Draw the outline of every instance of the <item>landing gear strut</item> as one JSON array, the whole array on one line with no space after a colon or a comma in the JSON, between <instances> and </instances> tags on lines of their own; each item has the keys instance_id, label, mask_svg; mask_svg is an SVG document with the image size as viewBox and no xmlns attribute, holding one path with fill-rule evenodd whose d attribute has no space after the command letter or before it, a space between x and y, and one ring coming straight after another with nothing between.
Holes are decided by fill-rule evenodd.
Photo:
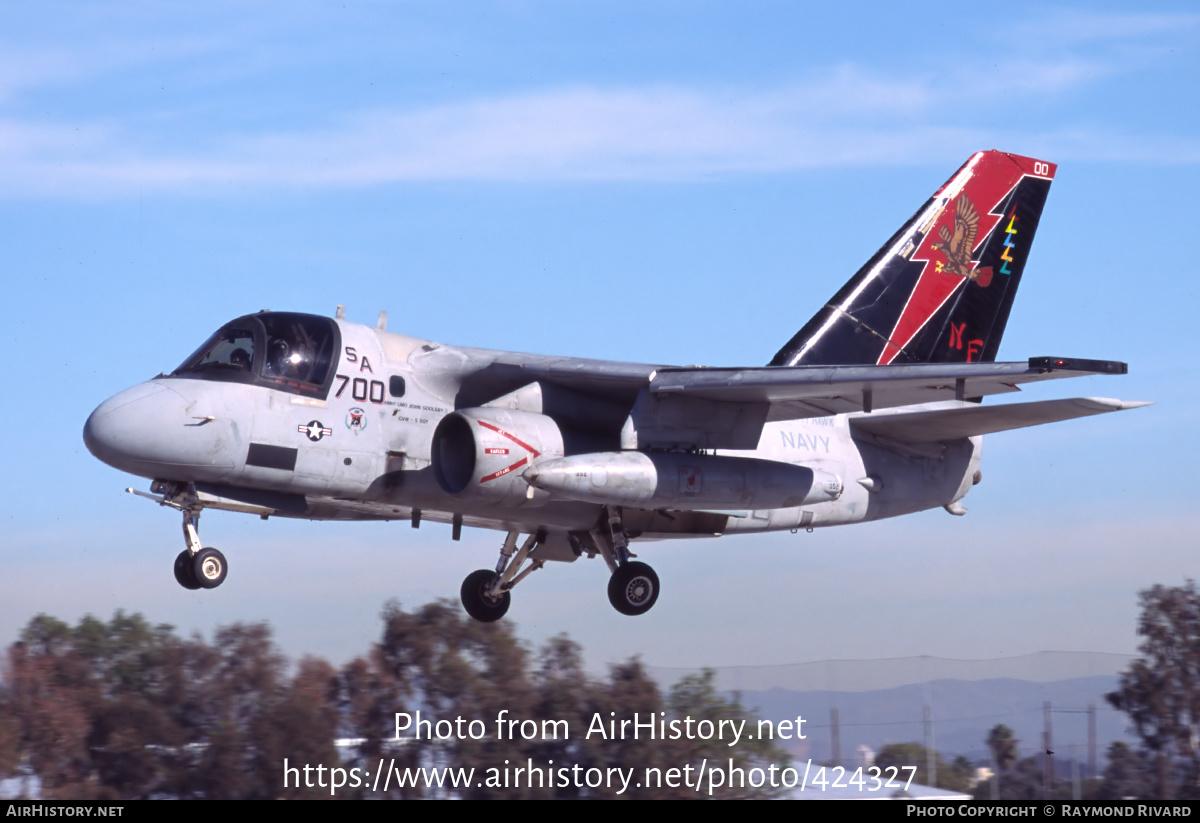
<instances>
[{"instance_id":1,"label":"landing gear strut","mask_svg":"<svg viewBox=\"0 0 1200 823\"><path fill-rule=\"evenodd\" d=\"M181 586L189 590L217 588L227 577L228 565L223 553L213 548L202 548L199 540L197 524L202 508L194 485L155 481L151 488L153 493L147 493L127 487L126 491L178 510L182 513L185 548L174 560L174 577Z\"/></svg>"},{"instance_id":2,"label":"landing gear strut","mask_svg":"<svg viewBox=\"0 0 1200 823\"><path fill-rule=\"evenodd\" d=\"M186 547L175 559L174 572L177 582L186 589L215 588L223 582L227 576L228 564L223 554L215 548L201 548L197 527L199 511L190 507L183 507L183 529Z\"/></svg>"},{"instance_id":3,"label":"landing gear strut","mask_svg":"<svg viewBox=\"0 0 1200 823\"><path fill-rule=\"evenodd\" d=\"M596 528L569 534L576 556L585 551L592 557L598 552L603 556L611 572L607 590L610 603L621 614L633 616L644 614L656 604L660 589L659 577L649 565L635 560L629 550L629 539L623 524L621 508L605 507ZM544 533L539 531L529 535L518 550L519 531L510 531L507 535L494 571L483 569L466 576L460 591L462 605L471 617L482 622L494 622L505 615L511 603L510 591L530 573L542 567L545 561L541 558L529 560L530 554L546 539Z\"/></svg>"},{"instance_id":4,"label":"landing gear strut","mask_svg":"<svg viewBox=\"0 0 1200 823\"><path fill-rule=\"evenodd\" d=\"M529 565L521 569L529 555L544 538L540 533L531 533L518 551L515 545L520 533L514 531L508 533L501 549L495 571L479 570L468 575L461 586L460 595L464 608L471 617L482 622L494 622L504 616L511 602L510 590L532 572L542 567L545 561L539 559L530 561Z\"/></svg>"},{"instance_id":5,"label":"landing gear strut","mask_svg":"<svg viewBox=\"0 0 1200 823\"><path fill-rule=\"evenodd\" d=\"M643 562L631 560L632 556L628 549L628 537L624 528L620 509L615 507L605 507L604 519L608 528L599 544L602 552L612 572L608 586L608 597L613 607L622 614L633 616L644 614L651 609L657 600L660 589L659 579L653 569Z\"/></svg>"}]
</instances>

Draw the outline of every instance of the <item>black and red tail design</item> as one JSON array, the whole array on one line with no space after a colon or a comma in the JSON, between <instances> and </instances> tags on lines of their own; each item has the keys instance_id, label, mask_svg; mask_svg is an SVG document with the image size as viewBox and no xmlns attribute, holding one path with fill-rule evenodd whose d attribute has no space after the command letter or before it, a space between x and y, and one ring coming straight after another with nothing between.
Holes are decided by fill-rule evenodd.
<instances>
[{"instance_id":1,"label":"black and red tail design","mask_svg":"<svg viewBox=\"0 0 1200 823\"><path fill-rule=\"evenodd\" d=\"M934 195L775 356L769 365L858 365L904 363L994 361L1057 165L997 151L975 153Z\"/></svg>"}]
</instances>

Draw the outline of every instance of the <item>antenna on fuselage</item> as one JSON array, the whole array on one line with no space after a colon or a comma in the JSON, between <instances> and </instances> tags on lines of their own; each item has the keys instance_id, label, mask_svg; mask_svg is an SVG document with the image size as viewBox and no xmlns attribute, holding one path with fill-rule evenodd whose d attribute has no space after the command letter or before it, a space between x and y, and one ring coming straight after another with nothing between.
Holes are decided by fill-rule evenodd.
<instances>
[{"instance_id":1,"label":"antenna on fuselage","mask_svg":"<svg viewBox=\"0 0 1200 823\"><path fill-rule=\"evenodd\" d=\"M345 320L345 310L344 306L339 304L336 309L335 315L335 319L340 320Z\"/></svg>"},{"instance_id":2,"label":"antenna on fuselage","mask_svg":"<svg viewBox=\"0 0 1200 823\"><path fill-rule=\"evenodd\" d=\"M379 313L377 323L377 329L382 330L386 330L387 326L387 311L382 309Z\"/></svg>"}]
</instances>

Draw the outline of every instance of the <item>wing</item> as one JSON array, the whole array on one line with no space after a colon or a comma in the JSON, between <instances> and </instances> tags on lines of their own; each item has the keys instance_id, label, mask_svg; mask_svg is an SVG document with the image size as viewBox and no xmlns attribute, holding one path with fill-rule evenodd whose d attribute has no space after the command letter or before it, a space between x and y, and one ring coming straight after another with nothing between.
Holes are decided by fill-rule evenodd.
<instances>
[{"instance_id":1,"label":"wing","mask_svg":"<svg viewBox=\"0 0 1200 823\"><path fill-rule=\"evenodd\" d=\"M806 418L955 399L975 398L1018 390L1019 384L1086 375L1127 373L1127 365L1122 362L1042 357L1023 362L863 366L658 369L650 382L650 391L658 397L700 398L719 401L765 403L770 405L769 420Z\"/></svg>"},{"instance_id":2,"label":"wing","mask_svg":"<svg viewBox=\"0 0 1200 823\"><path fill-rule=\"evenodd\" d=\"M494 363L492 368L505 372L513 385L541 381L593 396L615 393L635 398L630 416L639 448L756 449L765 422L818 417L964 399L1018 391L1021 384L1096 374L1126 374L1127 366L1122 362L1042 357L1023 362L985 363L943 363L879 366L817 366L730 368L633 366L586 361L529 357L520 362Z\"/></svg>"},{"instance_id":3,"label":"wing","mask_svg":"<svg viewBox=\"0 0 1200 823\"><path fill-rule=\"evenodd\" d=\"M906 410L859 416L850 419L854 430L910 444L923 444L944 442L976 435L982 435L1149 405L1144 402L1132 402L1103 398L1073 398L1023 403L981 406L974 405L923 411Z\"/></svg>"}]
</instances>

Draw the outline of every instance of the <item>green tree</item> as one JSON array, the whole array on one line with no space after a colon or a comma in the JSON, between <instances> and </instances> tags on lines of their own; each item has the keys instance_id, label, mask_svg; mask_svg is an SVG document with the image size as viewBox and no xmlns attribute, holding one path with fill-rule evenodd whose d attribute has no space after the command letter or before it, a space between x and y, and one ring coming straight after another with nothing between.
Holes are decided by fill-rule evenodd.
<instances>
[{"instance_id":1,"label":"green tree","mask_svg":"<svg viewBox=\"0 0 1200 823\"><path fill-rule=\"evenodd\" d=\"M1003 772L1010 768L1017 759L1018 755L1017 745L1019 741L1015 737L1012 729L1003 724L999 724L990 730L986 741L994 763L998 771Z\"/></svg>"},{"instance_id":2,"label":"green tree","mask_svg":"<svg viewBox=\"0 0 1200 823\"><path fill-rule=\"evenodd\" d=\"M667 747L661 739L647 741L643 735L638 739L620 732L620 724L623 720L659 718L665 709L661 692L639 659L633 658L622 663L610 666L607 681L593 684L587 691L588 698L581 719L584 736L580 753L582 767L603 769L614 768L633 769L639 777L645 775L647 769L663 769L685 765L668 757ZM621 797L637 799L669 796L670 790L646 785L639 787L635 785ZM618 787L602 786L595 789L586 789L580 792L581 797L616 797ZM605 734L594 733L592 719L604 724ZM618 735L607 734L609 721L617 722Z\"/></svg>"},{"instance_id":3,"label":"green tree","mask_svg":"<svg viewBox=\"0 0 1200 823\"><path fill-rule=\"evenodd\" d=\"M949 763L943 760L940 752L933 752L936 769L936 783L931 783L927 768L929 761L929 750L921 744L914 742L889 744L881 748L875 757L875 765L881 769L891 767L916 767L912 782L960 792L970 791L974 784L974 769L968 759L960 755Z\"/></svg>"},{"instance_id":4,"label":"green tree","mask_svg":"<svg viewBox=\"0 0 1200 823\"><path fill-rule=\"evenodd\" d=\"M303 784L281 787L277 782L285 759L291 764L315 764L338 765L341 759L336 746L339 726L338 693L339 682L336 671L328 662L314 657L305 657L300 662L294 675L282 690L278 699L264 715L265 726L271 733L268 741L264 742L263 760L268 766L268 774L276 792L274 796L290 798L329 798L330 788ZM271 773L272 764L276 772Z\"/></svg>"},{"instance_id":5,"label":"green tree","mask_svg":"<svg viewBox=\"0 0 1200 823\"><path fill-rule=\"evenodd\" d=\"M1043 799L1043 764L1040 755L1016 760L999 778L999 799L1029 801ZM976 786L974 795L976 799L984 800L991 799L993 789L990 781L983 781ZM1068 800L1070 796L1070 787L1056 780L1055 787L1056 795Z\"/></svg>"},{"instance_id":6,"label":"green tree","mask_svg":"<svg viewBox=\"0 0 1200 823\"><path fill-rule=\"evenodd\" d=\"M266 624L235 625L217 630L215 649L198 639L181 640L168 625L151 626L143 617L118 611L108 623L87 615L74 627L44 614L33 618L9 651L6 679L0 698L0 766L14 758L27 764L40 781L42 797L84 799L183 797L267 798L279 794L280 752L300 747L312 732L312 724L300 728L287 710L307 692L301 687L311 668L302 664L294 696L284 675L285 662L275 649ZM332 734L325 734L327 755L332 749Z\"/></svg>"},{"instance_id":7,"label":"green tree","mask_svg":"<svg viewBox=\"0 0 1200 823\"><path fill-rule=\"evenodd\" d=\"M759 769L765 776L772 765L781 770L790 765L790 756L757 730L757 719L744 709L738 695L727 697L717 691L714 684L715 671L705 668L700 674L686 676L671 688L667 702L670 715L679 720L709 721L715 725L728 720L743 729L743 735L737 745L730 747L728 739L693 740L681 739L676 749L681 751L681 757L695 765L705 762L716 763L729 770L725 785L719 786L712 796L717 799L741 799L778 797L787 791L782 785L772 787L768 781L755 788L751 770ZM734 779L735 774L746 774L746 780Z\"/></svg>"},{"instance_id":8,"label":"green tree","mask_svg":"<svg viewBox=\"0 0 1200 823\"><path fill-rule=\"evenodd\" d=\"M529 749L531 757L538 763L593 765L598 747L586 739L590 718L589 712L599 701L598 692L602 687L584 673L581 647L561 633L547 641L538 653L538 667L534 675L535 692L534 719L554 724L546 727L554 732L531 742ZM572 785L555 785L547 795L559 799L575 799L586 795L586 791ZM567 735L559 735L560 719L567 723Z\"/></svg>"},{"instance_id":9,"label":"green tree","mask_svg":"<svg viewBox=\"0 0 1200 823\"><path fill-rule=\"evenodd\" d=\"M505 709L513 719L532 718L534 701L529 677L527 654L514 635L511 622L482 623L466 618L455 604L440 600L409 614L394 603L385 607L383 637L368 660L355 660L342 673L358 735L365 740L358 753L363 759L384 751L397 768L454 765L481 771L524 761L525 739L495 735L494 719ZM425 733L418 739L413 728L402 733L406 740L397 746L395 720L397 712L415 719L418 711L421 719L435 725L440 721L484 723L485 734L454 734L442 740ZM457 796L475 798L538 796L539 790L488 785L487 779L458 793L413 785L388 792L401 797Z\"/></svg>"},{"instance_id":10,"label":"green tree","mask_svg":"<svg viewBox=\"0 0 1200 823\"><path fill-rule=\"evenodd\" d=\"M1150 799L1154 796L1153 768L1145 756L1122 741L1114 741L1107 750L1107 764L1097 796L1101 800Z\"/></svg>"},{"instance_id":11,"label":"green tree","mask_svg":"<svg viewBox=\"0 0 1200 823\"><path fill-rule=\"evenodd\" d=\"M509 623L481 624L464 617L455 605L439 601L409 613L392 604L385 610L381 642L338 670L319 658L303 658L293 672L263 623L219 627L210 645L198 637L182 639L169 627L119 612L108 622L87 616L74 626L41 614L32 620L9 650L0 692L0 775L33 774L45 799L329 797L329 787L283 785L283 760L300 770L306 765L357 767L373 774L378 766L475 768L479 781L464 787L391 786L391 795L476 798L611 797L623 789L619 782L596 786L562 785L562 769L619 769L634 776L622 797L696 796L694 788L646 783L646 769L693 769L706 762L750 770L787 766L787 757L757 735L756 722L735 698L717 692L711 670L678 682L667 699L637 658L613 666L602 680L584 674L579 646L563 635L552 639L540 651L535 669ZM684 720L745 723L741 743L647 735L644 723ZM452 734L396 740L396 713L420 714L427 725L451 720ZM726 781L716 796L761 796L765 790ZM337 737L361 738L357 751L338 752ZM596 734L594 725L612 721L621 729L617 734ZM643 726L636 736L620 723L635 717ZM503 714L518 725L498 730L495 720ZM360 788L337 796L371 796L371 790ZM464 735L459 720L476 724Z\"/></svg>"},{"instance_id":12,"label":"green tree","mask_svg":"<svg viewBox=\"0 0 1200 823\"><path fill-rule=\"evenodd\" d=\"M1148 758L1153 764L1156 798L1163 799L1178 797L1200 798L1200 633L1200 595L1193 580L1180 587L1155 586L1140 593L1141 611L1138 628L1141 655L1120 678L1119 688L1107 696L1108 702L1131 717Z\"/></svg>"},{"instance_id":13,"label":"green tree","mask_svg":"<svg viewBox=\"0 0 1200 823\"><path fill-rule=\"evenodd\" d=\"M22 633L20 641L9 649L8 686L5 702L11 725L15 724L18 750L41 780L43 797L91 799L152 797L159 791L168 770L162 752L181 743L169 713L162 680L157 676L160 663L177 640L167 626L152 627L140 616L117 612L108 624L87 615L74 627L44 614L33 618Z\"/></svg>"}]
</instances>

